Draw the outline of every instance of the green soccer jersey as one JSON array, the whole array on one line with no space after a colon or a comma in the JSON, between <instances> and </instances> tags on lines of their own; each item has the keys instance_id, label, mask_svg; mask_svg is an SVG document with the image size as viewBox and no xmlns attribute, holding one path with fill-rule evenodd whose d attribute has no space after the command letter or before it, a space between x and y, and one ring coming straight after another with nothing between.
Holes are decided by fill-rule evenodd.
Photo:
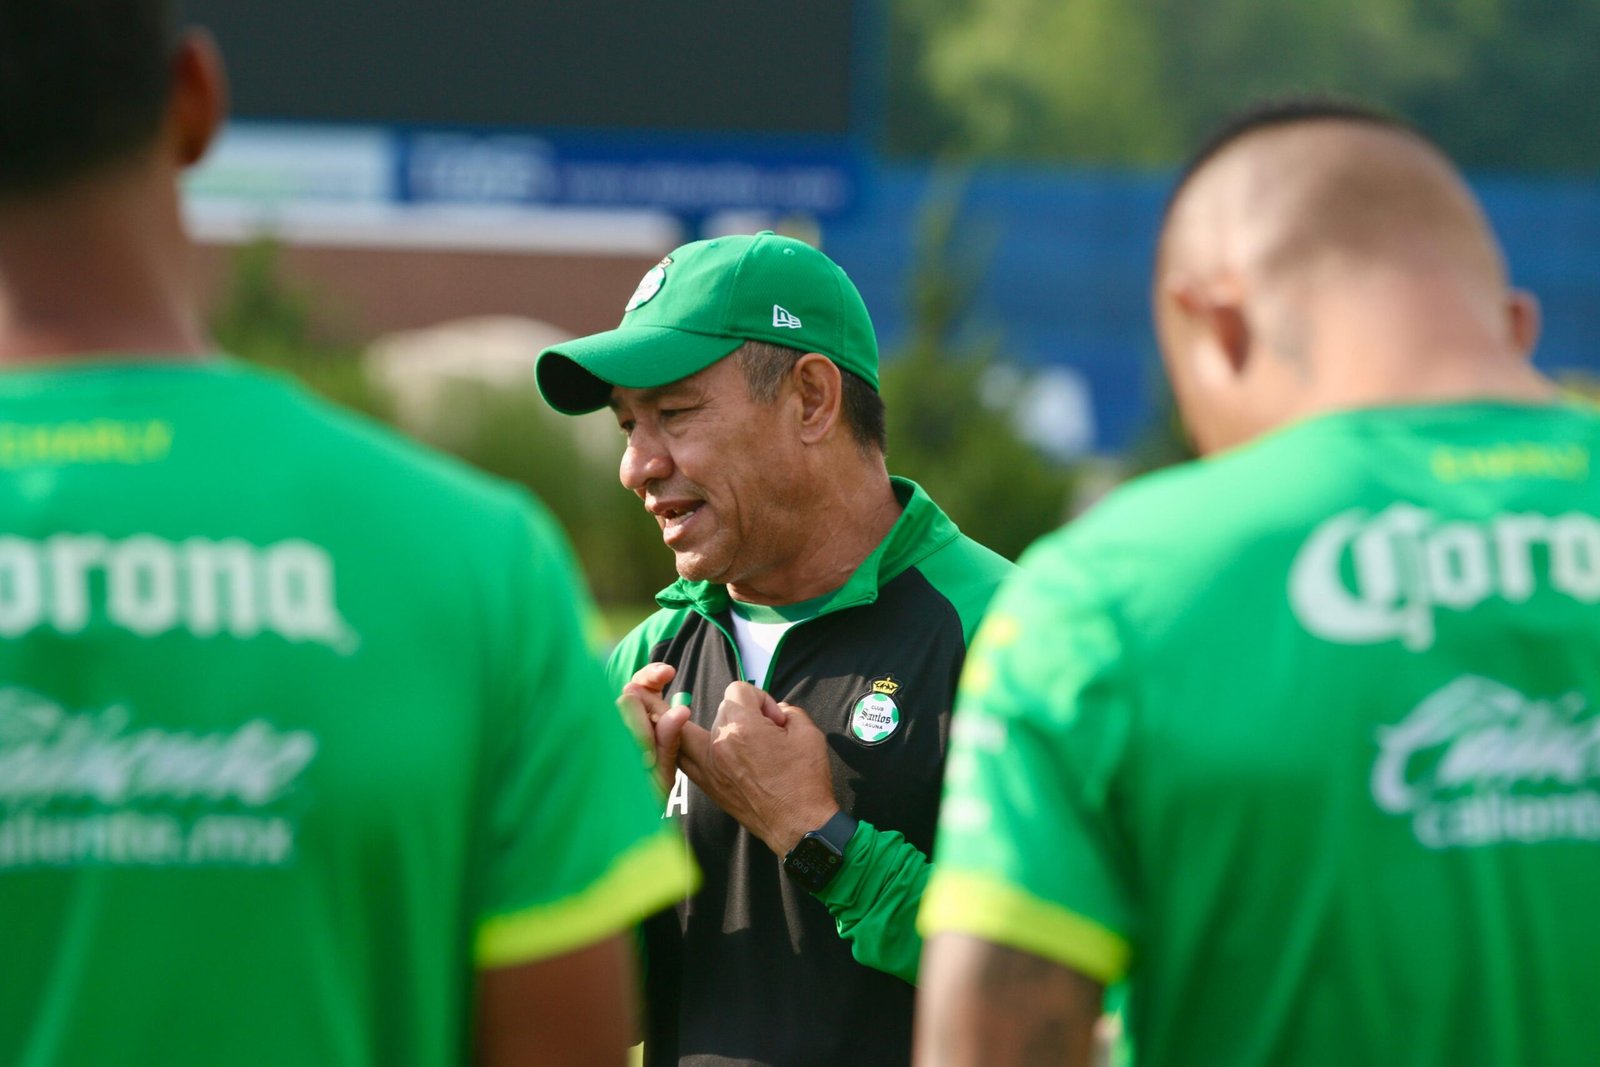
<instances>
[{"instance_id":1,"label":"green soccer jersey","mask_svg":"<svg viewBox=\"0 0 1600 1067\"><path fill-rule=\"evenodd\" d=\"M589 608L563 540L551 521L523 496L315 402L290 384L221 359L201 366L144 362L0 373L0 915L0 1062L14 1067L376 1065L404 1067L461 1063L468 1059L474 970L540 960L600 940L683 895L692 873L659 817L659 801L579 627Z\"/></svg>"},{"instance_id":2,"label":"green soccer jersey","mask_svg":"<svg viewBox=\"0 0 1600 1067\"><path fill-rule=\"evenodd\" d=\"M1477 403L1342 413L1305 422L1228 455L1142 480L1030 551L980 629L958 704L934 876L921 913L924 931L962 931L1059 961L1104 983L1128 977L1134 1054L1141 1065L1396 1065L1594 1065L1600 985L1600 634L1600 417L1576 408Z\"/></svg>"}]
</instances>

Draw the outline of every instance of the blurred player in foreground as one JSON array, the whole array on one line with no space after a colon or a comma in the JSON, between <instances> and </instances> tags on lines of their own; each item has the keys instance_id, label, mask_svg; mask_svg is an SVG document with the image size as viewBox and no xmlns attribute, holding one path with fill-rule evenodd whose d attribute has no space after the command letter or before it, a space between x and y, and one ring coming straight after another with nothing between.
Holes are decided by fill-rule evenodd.
<instances>
[{"instance_id":1,"label":"blurred player in foreground","mask_svg":"<svg viewBox=\"0 0 1600 1067\"><path fill-rule=\"evenodd\" d=\"M1163 227L1154 287L1158 335L1179 405L1206 460L1138 482L1030 551L983 626L962 684L933 880L924 902L925 956L918 1036L920 1065L1085 1063L1103 984L1131 978L1131 1032L1140 1065L1592 1065L1600 989L1600 923L1592 916L1600 859L1600 492L1594 473L1600 418L1564 403L1528 362L1537 326L1532 301L1509 288L1502 255L1474 198L1444 155L1412 130L1352 106L1299 104L1254 113L1219 136L1180 181Z\"/></svg>"},{"instance_id":2,"label":"blurred player in foreground","mask_svg":"<svg viewBox=\"0 0 1600 1067\"><path fill-rule=\"evenodd\" d=\"M0 915L0 1063L31 1065L271 1065L622 1064L632 1032L631 926L687 889L691 875L579 628L586 602L561 536L544 513L519 494L330 409L290 384L215 355L200 321L179 209L178 174L204 153L223 116L224 80L208 37L175 34L160 0L0 0Z\"/></svg>"},{"instance_id":3,"label":"blurred player in foreground","mask_svg":"<svg viewBox=\"0 0 1600 1067\"><path fill-rule=\"evenodd\" d=\"M702 892L646 925L647 1061L650 1065L889 1067L910 1062L914 989L921 949L914 922L927 876L951 709L968 639L1010 563L964 536L920 487L888 474L876 341L865 305L845 272L818 250L791 238L765 233L694 242L675 250L641 280L618 329L547 349L538 362L539 388L556 409L575 414L609 406L626 438L619 476L658 520L681 579L657 596L661 607L621 643L611 659L612 681L653 738L669 793L665 814L682 823L707 880Z\"/></svg>"}]
</instances>

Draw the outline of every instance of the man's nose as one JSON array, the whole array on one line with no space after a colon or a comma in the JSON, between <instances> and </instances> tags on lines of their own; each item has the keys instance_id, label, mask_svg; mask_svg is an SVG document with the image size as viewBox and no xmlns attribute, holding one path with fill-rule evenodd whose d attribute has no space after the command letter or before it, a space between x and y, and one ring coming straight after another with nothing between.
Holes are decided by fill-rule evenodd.
<instances>
[{"instance_id":1,"label":"man's nose","mask_svg":"<svg viewBox=\"0 0 1600 1067\"><path fill-rule=\"evenodd\" d=\"M673 472L670 455L653 436L636 429L624 449L619 468L619 477L622 484L631 491L642 495L648 483L667 478Z\"/></svg>"}]
</instances>

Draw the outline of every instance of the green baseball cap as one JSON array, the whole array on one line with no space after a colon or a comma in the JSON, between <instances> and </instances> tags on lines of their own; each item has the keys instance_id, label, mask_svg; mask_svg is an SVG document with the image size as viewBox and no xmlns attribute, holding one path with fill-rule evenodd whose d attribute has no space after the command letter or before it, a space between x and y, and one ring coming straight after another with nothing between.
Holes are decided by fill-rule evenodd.
<instances>
[{"instance_id":1,"label":"green baseball cap","mask_svg":"<svg viewBox=\"0 0 1600 1067\"><path fill-rule=\"evenodd\" d=\"M857 289L842 269L825 255L802 241L765 231L759 234L721 237L689 243L671 252L640 281L617 328L543 349L536 363L536 380L542 396L557 411L576 416L606 406L613 386L648 389L684 379L729 355L750 339L822 354L878 389L878 349L870 317Z\"/></svg>"}]
</instances>

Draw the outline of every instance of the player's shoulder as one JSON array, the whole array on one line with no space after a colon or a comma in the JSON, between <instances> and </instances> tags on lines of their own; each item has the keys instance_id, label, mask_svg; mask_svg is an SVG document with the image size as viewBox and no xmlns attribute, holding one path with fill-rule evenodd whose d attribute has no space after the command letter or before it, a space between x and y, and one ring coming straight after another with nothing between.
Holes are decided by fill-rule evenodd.
<instances>
[{"instance_id":1,"label":"player's shoulder","mask_svg":"<svg viewBox=\"0 0 1600 1067\"><path fill-rule=\"evenodd\" d=\"M1032 571L1074 566L1103 583L1114 582L1119 574L1138 574L1155 581L1166 571L1204 569L1237 556L1239 546L1295 526L1298 514L1312 514L1329 489L1328 466L1304 463L1308 444L1299 428L1291 428L1221 456L1188 462L1142 475L1112 491L1086 513L1038 542L1019 562Z\"/></svg>"},{"instance_id":2,"label":"player's shoulder","mask_svg":"<svg viewBox=\"0 0 1600 1067\"><path fill-rule=\"evenodd\" d=\"M1235 455L1208 460L1194 460L1138 476L1111 491L1093 507L1047 540L1082 551L1104 550L1116 547L1148 546L1157 549L1166 544L1189 542L1203 528L1231 524L1233 518L1222 513L1225 503L1229 503L1255 480L1260 464L1251 457Z\"/></svg>"},{"instance_id":3,"label":"player's shoulder","mask_svg":"<svg viewBox=\"0 0 1600 1067\"><path fill-rule=\"evenodd\" d=\"M1440 476L1439 462L1464 452L1503 450L1509 444L1524 451L1538 451L1543 443L1590 445L1600 441L1600 409L1582 403L1534 404L1488 401L1355 409L1324 414L1294 423L1216 457L1186 463L1136 479L1111 495L1083 524L1085 535L1192 543L1197 535L1215 531L1251 537L1301 518L1316 522L1331 505L1358 498L1377 484L1399 484L1412 467L1431 481L1449 484L1453 479Z\"/></svg>"},{"instance_id":4,"label":"player's shoulder","mask_svg":"<svg viewBox=\"0 0 1600 1067\"><path fill-rule=\"evenodd\" d=\"M294 383L285 383L280 410L272 415L280 434L294 439L305 470L302 475L323 480L356 503L397 508L413 512L419 522L438 523L449 516L502 518L533 512L538 525L545 518L536 501L522 488L487 474L451 456L410 439L367 416L342 408Z\"/></svg>"},{"instance_id":5,"label":"player's shoulder","mask_svg":"<svg viewBox=\"0 0 1600 1067\"><path fill-rule=\"evenodd\" d=\"M1438 478L1437 463L1463 450L1475 456L1486 448L1495 455L1509 441L1524 450L1544 441L1600 443L1600 413L1581 405L1525 405L1485 402L1360 409L1318 415L1272 432L1226 453L1141 476L1117 489L1091 511L1042 543L1040 557L1085 559L1113 576L1129 561L1151 582L1185 572L1246 565L1269 555L1274 547L1296 546L1310 528L1341 509L1401 495L1445 499L1452 490L1450 480Z\"/></svg>"}]
</instances>

